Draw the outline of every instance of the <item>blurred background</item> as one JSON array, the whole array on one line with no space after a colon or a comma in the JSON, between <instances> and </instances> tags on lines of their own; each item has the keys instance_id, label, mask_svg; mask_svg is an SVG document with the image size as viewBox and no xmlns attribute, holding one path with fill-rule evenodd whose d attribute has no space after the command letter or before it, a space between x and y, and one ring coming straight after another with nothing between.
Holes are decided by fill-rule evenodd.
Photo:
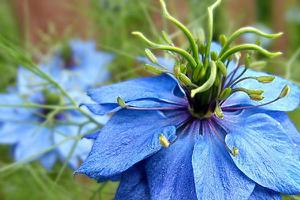
<instances>
[{"instance_id":1,"label":"blurred background","mask_svg":"<svg viewBox=\"0 0 300 200\"><path fill-rule=\"evenodd\" d=\"M110 82L115 82L137 76L145 75L145 70L134 60L137 56L143 54L144 44L132 36L131 32L137 30L154 39L159 39L161 29L167 30L175 40L178 45L185 45L184 37L161 17L161 10L157 0L15 0L0 0L0 33L11 41L17 46L21 47L35 59L39 62L39 55L50 53L54 46L73 38L94 39L99 50L110 52L116 54L116 59L110 64L109 69L112 73ZM268 61L264 68L268 71L289 79L299 84L300 80L300 0L224 0L221 6L217 9L215 17L215 32L216 38L221 33L228 35L241 26L254 26L269 32L285 32L282 38L272 41L262 39L262 45L270 49L284 51L284 56ZM62 178L58 182L54 179L62 166L58 164L50 171L46 171L37 163L33 163L6 171L1 171L1 167L12 162L10 155L10 147L0 146L0 200L21 199L112 199L118 183L110 183L98 184L83 177L74 177L71 170L65 170ZM199 31L201 27L205 30L206 20L206 7L214 1L210 0L169 0L167 2L170 12L194 31ZM6 57L6 53L0 50L0 89L3 93L8 86L15 84L17 67L15 62ZM300 113L299 109L290 114L296 125L300 128ZM244 40L254 42L258 39L250 36L244 36Z\"/></svg>"}]
</instances>

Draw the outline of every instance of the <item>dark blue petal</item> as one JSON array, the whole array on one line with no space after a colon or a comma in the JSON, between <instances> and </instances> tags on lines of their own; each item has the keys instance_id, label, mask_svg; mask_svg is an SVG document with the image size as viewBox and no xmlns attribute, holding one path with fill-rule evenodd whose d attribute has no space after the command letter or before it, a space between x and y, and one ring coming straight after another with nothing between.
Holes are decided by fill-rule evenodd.
<instances>
[{"instance_id":1,"label":"dark blue petal","mask_svg":"<svg viewBox=\"0 0 300 200\"><path fill-rule=\"evenodd\" d=\"M144 169L141 165L142 164L136 164L138 165L132 167L122 174L120 183L117 191L115 196L115 200L150 200L149 190L148 186L147 179Z\"/></svg>"},{"instance_id":2,"label":"dark blue petal","mask_svg":"<svg viewBox=\"0 0 300 200\"><path fill-rule=\"evenodd\" d=\"M276 99L285 85L289 85L291 89L290 93L286 97L279 100L271 104L261 107L268 110L285 111L291 111L295 109L299 106L300 100L300 88L296 85L288 80L282 78L275 75L275 80L271 83L267 84L259 83L257 80L249 79L238 84L234 87L242 87L248 89L260 89L265 91L263 95L265 98L261 101L257 102L250 99L245 93L241 92L236 93L231 96L226 102L223 106L238 106L243 104L256 105L262 104ZM269 74L262 72L258 72L250 69L241 77L256 76L268 76ZM241 67L239 71L244 70Z\"/></svg>"},{"instance_id":3,"label":"dark blue petal","mask_svg":"<svg viewBox=\"0 0 300 200\"><path fill-rule=\"evenodd\" d=\"M275 192L266 188L262 187L258 185L257 184L254 190L249 199L250 200L281 200L282 198L280 194L281 193Z\"/></svg>"},{"instance_id":4,"label":"dark blue petal","mask_svg":"<svg viewBox=\"0 0 300 200\"><path fill-rule=\"evenodd\" d=\"M199 134L199 123L195 122L189 127L179 132L180 136L178 136L176 142L169 147L161 150L147 160L145 166L149 184L150 192L152 199L159 200L190 200L197 199L195 188L194 178L192 164L192 158L194 143L195 134Z\"/></svg>"},{"instance_id":5,"label":"dark blue petal","mask_svg":"<svg viewBox=\"0 0 300 200\"><path fill-rule=\"evenodd\" d=\"M159 76L153 77L142 78L134 79L127 81L107 86L103 86L97 89L92 89L88 91L88 95L96 102L99 104L106 104L117 103L116 98L120 97L126 102L128 102L140 99L146 99L148 98L153 99L157 99L161 101L172 102L182 101L182 99L176 96L172 93L174 89L178 84L174 78L169 75L164 74Z\"/></svg>"},{"instance_id":6,"label":"dark blue petal","mask_svg":"<svg viewBox=\"0 0 300 200\"><path fill-rule=\"evenodd\" d=\"M226 150L224 144L221 143L217 138L214 131L204 128L204 136L198 136L194 149L193 158L192 162L195 180L196 190L198 199L209 200L229 200L234 199L243 200L247 200L251 194L255 186L255 183L242 173L235 165L228 154L229 154ZM220 131L218 134L222 134Z\"/></svg>"},{"instance_id":7,"label":"dark blue petal","mask_svg":"<svg viewBox=\"0 0 300 200\"><path fill-rule=\"evenodd\" d=\"M299 151L296 149L294 144L286 134L279 122L267 115L260 113L249 116L241 114L237 116L225 116L224 120L219 121L226 130L228 134L226 137L226 143L230 149L235 147L239 149L239 154L232 158L238 168L246 175L260 185L281 193L290 194L300 193L300 162L297 156Z\"/></svg>"},{"instance_id":8,"label":"dark blue petal","mask_svg":"<svg viewBox=\"0 0 300 200\"><path fill-rule=\"evenodd\" d=\"M98 137L93 146L91 153L76 173L83 173L92 178L99 179L122 173L136 163L153 154L161 149L161 145L159 141L159 135L163 133L170 141L174 140L176 130L173 123L169 122L167 118L162 113L155 111L144 111L122 110L114 115L111 119L102 129Z\"/></svg>"}]
</instances>

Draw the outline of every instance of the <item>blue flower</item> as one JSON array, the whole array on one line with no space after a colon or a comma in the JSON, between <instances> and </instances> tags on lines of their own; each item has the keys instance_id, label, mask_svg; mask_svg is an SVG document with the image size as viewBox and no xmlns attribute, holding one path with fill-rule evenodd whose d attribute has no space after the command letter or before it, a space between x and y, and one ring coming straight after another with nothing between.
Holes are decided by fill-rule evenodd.
<instances>
[{"instance_id":1,"label":"blue flower","mask_svg":"<svg viewBox=\"0 0 300 200\"><path fill-rule=\"evenodd\" d=\"M11 89L9 93L0 94L0 104L4 104L10 107L0 107L0 144L9 144L13 146L13 155L16 161L23 162L29 162L33 160L39 160L49 170L59 158L62 161L68 161L68 165L74 169L78 167L79 163L87 157L92 145L92 141L86 139L80 140L82 134L96 127L96 125L91 123L86 124L87 118L77 111L72 109L64 110L54 114L52 118L47 120L47 118L55 110L52 108L45 108L41 107L27 108L21 106L29 103L33 103L41 105L63 105L68 103L65 98L61 97L56 89L48 84L47 81L28 71L20 66L17 76L17 84L15 88ZM72 40L69 44L70 52L68 59L73 61L67 61L62 51L57 51L53 57L47 58L46 62L40 64L41 69L56 80L68 93L76 102L80 102L86 99L83 93L87 88L105 81L109 76L107 65L113 60L113 55L106 53L97 51L93 41ZM101 124L107 122L107 116L97 118ZM8 105L17 105L17 107L12 107Z\"/></svg>"},{"instance_id":2,"label":"blue flower","mask_svg":"<svg viewBox=\"0 0 300 200\"><path fill-rule=\"evenodd\" d=\"M215 112L205 117L198 117L192 110L195 106L195 99L191 99L189 91L170 74L164 74L159 76L135 79L111 85L89 90L88 94L97 104L85 104L93 113L101 115L111 112L115 112L113 116L99 133L94 135L95 142L91 152L88 157L76 172L85 174L90 177L100 181L115 177L119 177L121 181L115 199L162 199L281 199L280 193L287 194L295 194L300 193L300 136L296 128L285 113L298 107L300 100L300 88L287 80L276 76L272 83L267 84L248 78L238 83L238 81L247 77L271 77L267 74L249 69L241 75L244 70L242 66L237 67L233 62L228 65L228 75L224 83L224 88L230 86L233 90L243 87L251 89L262 88L265 92L265 99L259 102L250 99L248 95L242 92L235 92L227 98L220 104L223 116L219 118ZM282 91L283 85L288 85L291 89L289 94L282 98L276 98ZM220 48L214 43L213 49L219 52ZM118 96L123 103L117 103Z\"/></svg>"}]
</instances>

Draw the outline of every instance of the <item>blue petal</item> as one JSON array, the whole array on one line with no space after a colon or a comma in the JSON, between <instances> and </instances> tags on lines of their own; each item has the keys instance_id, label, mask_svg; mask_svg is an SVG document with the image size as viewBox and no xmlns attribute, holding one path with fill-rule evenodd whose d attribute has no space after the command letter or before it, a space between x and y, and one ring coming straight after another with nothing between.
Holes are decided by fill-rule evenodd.
<instances>
[{"instance_id":1,"label":"blue petal","mask_svg":"<svg viewBox=\"0 0 300 200\"><path fill-rule=\"evenodd\" d=\"M278 121L265 114L260 113L248 116L242 112L240 115L227 117L227 116L220 122L227 132L226 143L230 149L235 147L239 149L239 154L232 158L238 168L246 175L261 186L271 189L275 191L287 194L294 194L300 192L300 160L297 158L299 150L297 150Z\"/></svg>"},{"instance_id":2,"label":"blue petal","mask_svg":"<svg viewBox=\"0 0 300 200\"><path fill-rule=\"evenodd\" d=\"M26 120L30 120L31 118L32 113L36 110L35 109L31 109L18 107L7 107L1 106L0 109L0 121L9 121L13 122ZM0 104L4 105L21 105L25 102L24 101L17 93L9 93L5 94L0 94Z\"/></svg>"},{"instance_id":3,"label":"blue petal","mask_svg":"<svg viewBox=\"0 0 300 200\"><path fill-rule=\"evenodd\" d=\"M224 146L216 137L214 132L206 128L204 130L204 136L198 136L194 149L192 162L195 180L196 190L198 199L209 200L218 200L222 199L227 200L236 199L243 200L243 199L247 200L251 194L256 184L247 177L235 166L227 152Z\"/></svg>"},{"instance_id":4,"label":"blue petal","mask_svg":"<svg viewBox=\"0 0 300 200\"><path fill-rule=\"evenodd\" d=\"M134 79L127 81L111 85L89 90L88 94L93 100L99 104L104 104L117 103L116 101L117 97L121 97L125 102L134 101L134 100L151 98L152 99L157 99L162 101L171 102L178 101L182 102L181 98L177 97L172 93L175 88L178 84L176 80L168 75L164 74L159 76L153 77L142 78Z\"/></svg>"},{"instance_id":5,"label":"blue petal","mask_svg":"<svg viewBox=\"0 0 300 200\"><path fill-rule=\"evenodd\" d=\"M28 95L32 94L32 91L41 91L45 86L48 82L36 75L30 71L21 66L18 68L17 77L17 88L19 93L24 95Z\"/></svg>"},{"instance_id":6,"label":"blue petal","mask_svg":"<svg viewBox=\"0 0 300 200\"><path fill-rule=\"evenodd\" d=\"M15 156L16 161L21 162L30 162L30 161L39 159L44 155L51 151L53 146L53 142L52 133L50 129L44 127L40 127L36 126L31 128L26 135L24 135L17 145L16 145L14 154Z\"/></svg>"},{"instance_id":7,"label":"blue petal","mask_svg":"<svg viewBox=\"0 0 300 200\"><path fill-rule=\"evenodd\" d=\"M80 136L81 135L77 135L79 127L77 126L58 126L60 127L56 127L56 131L54 135L54 143L59 145L57 148L59 154L62 161L63 162L67 162L72 169L77 169L79 165L80 162L87 157L89 152L90 152L92 145L92 141L90 141L86 139L79 140ZM77 139L71 137L77 137L75 136L79 137Z\"/></svg>"},{"instance_id":8,"label":"blue petal","mask_svg":"<svg viewBox=\"0 0 300 200\"><path fill-rule=\"evenodd\" d=\"M275 112L269 112L265 113L267 114L273 118L280 123L284 130L287 135L297 148L300 148L300 134L297 129L293 123L289 118L287 114L283 112L277 112L273 111ZM299 155L300 157L300 154Z\"/></svg>"},{"instance_id":9,"label":"blue petal","mask_svg":"<svg viewBox=\"0 0 300 200\"><path fill-rule=\"evenodd\" d=\"M39 160L41 164L46 168L44 169L50 170L52 169L57 160L57 156L56 152L52 151L52 152L47 153L40 158Z\"/></svg>"},{"instance_id":10,"label":"blue petal","mask_svg":"<svg viewBox=\"0 0 300 200\"><path fill-rule=\"evenodd\" d=\"M154 111L144 111L122 110L114 115L111 119L102 129L99 136L94 144L90 154L76 173L83 173L92 178L99 179L119 174L123 172L138 162L160 150L161 146L159 140L159 136L162 132L171 142L175 137L175 129L174 124L168 124L168 120L161 113Z\"/></svg>"},{"instance_id":11,"label":"blue petal","mask_svg":"<svg viewBox=\"0 0 300 200\"><path fill-rule=\"evenodd\" d=\"M115 200L150 200L149 190L147 182L147 178L144 170L140 163L139 165L134 166L122 174L121 180L117 191L115 196Z\"/></svg>"},{"instance_id":12,"label":"blue petal","mask_svg":"<svg viewBox=\"0 0 300 200\"><path fill-rule=\"evenodd\" d=\"M34 127L33 125L27 124L18 124L10 122L5 122L7 123L3 123L0 127L0 143L3 144L13 144L17 143L25 137L29 136L30 133Z\"/></svg>"},{"instance_id":13,"label":"blue petal","mask_svg":"<svg viewBox=\"0 0 300 200\"><path fill-rule=\"evenodd\" d=\"M244 104L253 105L257 105L272 101L278 97L281 91L285 85L289 85L291 89L290 93L285 97L271 104L261 107L268 110L285 111L291 111L295 109L299 106L300 100L300 88L293 83L287 80L274 75L275 79L272 83L264 84L252 79L245 80L235 86L236 87L241 87L249 89L260 89L265 91L263 95L265 98L261 101L257 102L250 99L245 93L241 92L236 93L229 98L226 102L226 106L240 105ZM241 77L256 76L254 77L261 76L269 76L269 74L262 72L258 72L250 69ZM242 66L239 71L243 70Z\"/></svg>"},{"instance_id":14,"label":"blue petal","mask_svg":"<svg viewBox=\"0 0 300 200\"><path fill-rule=\"evenodd\" d=\"M195 122L189 127L177 133L180 134L174 144L167 148L161 150L147 160L145 166L149 184L150 192L152 199L160 200L173 200L178 199L184 200L184 199L188 200L197 199L194 180L192 164L192 158L194 143L194 139L195 135L199 133L199 123Z\"/></svg>"},{"instance_id":15,"label":"blue petal","mask_svg":"<svg viewBox=\"0 0 300 200\"><path fill-rule=\"evenodd\" d=\"M249 199L250 200L281 200L282 198L280 194L280 193L275 192L266 188L262 187L258 185L257 184L254 190Z\"/></svg>"}]
</instances>

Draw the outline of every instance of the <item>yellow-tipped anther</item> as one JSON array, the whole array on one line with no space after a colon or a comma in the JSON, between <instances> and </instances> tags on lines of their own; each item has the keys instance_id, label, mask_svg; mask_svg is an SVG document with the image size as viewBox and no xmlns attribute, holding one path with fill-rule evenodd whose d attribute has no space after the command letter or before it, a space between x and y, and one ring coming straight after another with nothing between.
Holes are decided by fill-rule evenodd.
<instances>
[{"instance_id":1,"label":"yellow-tipped anther","mask_svg":"<svg viewBox=\"0 0 300 200\"><path fill-rule=\"evenodd\" d=\"M239 149L237 147L233 147L232 151L232 155L235 157L239 154Z\"/></svg>"},{"instance_id":2,"label":"yellow-tipped anther","mask_svg":"<svg viewBox=\"0 0 300 200\"><path fill-rule=\"evenodd\" d=\"M170 146L170 143L166 137L162 134L160 134L159 139L160 144L164 147L167 148Z\"/></svg>"},{"instance_id":3,"label":"yellow-tipped anther","mask_svg":"<svg viewBox=\"0 0 300 200\"><path fill-rule=\"evenodd\" d=\"M178 76L179 80L185 85L188 86L192 85L192 81L184 74L183 73L179 73Z\"/></svg>"},{"instance_id":4,"label":"yellow-tipped anther","mask_svg":"<svg viewBox=\"0 0 300 200\"><path fill-rule=\"evenodd\" d=\"M219 104L218 104L215 109L215 112L214 112L217 117L221 119L225 118L224 117L224 115L221 108Z\"/></svg>"},{"instance_id":5,"label":"yellow-tipped anther","mask_svg":"<svg viewBox=\"0 0 300 200\"><path fill-rule=\"evenodd\" d=\"M158 62L157 58L155 56L151 51L152 50L146 49L145 48L145 53L148 59L153 63L157 64Z\"/></svg>"},{"instance_id":6,"label":"yellow-tipped anther","mask_svg":"<svg viewBox=\"0 0 300 200\"><path fill-rule=\"evenodd\" d=\"M247 89L247 93L249 94L258 95L262 95L264 92L264 90L255 90Z\"/></svg>"},{"instance_id":7,"label":"yellow-tipped anther","mask_svg":"<svg viewBox=\"0 0 300 200\"><path fill-rule=\"evenodd\" d=\"M219 38L219 41L222 46L224 46L227 42L227 37L223 34L221 34Z\"/></svg>"},{"instance_id":8,"label":"yellow-tipped anther","mask_svg":"<svg viewBox=\"0 0 300 200\"><path fill-rule=\"evenodd\" d=\"M254 78L259 82L262 83L270 83L276 78L273 76L262 76Z\"/></svg>"},{"instance_id":9,"label":"yellow-tipped anther","mask_svg":"<svg viewBox=\"0 0 300 200\"><path fill-rule=\"evenodd\" d=\"M125 102L121 97L117 97L117 103L118 103L120 107L124 108L128 107L127 106Z\"/></svg>"},{"instance_id":10,"label":"yellow-tipped anther","mask_svg":"<svg viewBox=\"0 0 300 200\"><path fill-rule=\"evenodd\" d=\"M216 61L218 57L218 53L214 51L212 52L211 53L211 59L215 61Z\"/></svg>"},{"instance_id":11,"label":"yellow-tipped anther","mask_svg":"<svg viewBox=\"0 0 300 200\"><path fill-rule=\"evenodd\" d=\"M145 69L150 72L154 74L160 75L158 74L160 74L168 72L167 71L151 65L147 64L145 64Z\"/></svg>"},{"instance_id":12,"label":"yellow-tipped anther","mask_svg":"<svg viewBox=\"0 0 300 200\"><path fill-rule=\"evenodd\" d=\"M283 98L287 96L288 95L290 91L290 87L287 85L285 85L281 92L279 96L279 98Z\"/></svg>"},{"instance_id":13,"label":"yellow-tipped anther","mask_svg":"<svg viewBox=\"0 0 300 200\"><path fill-rule=\"evenodd\" d=\"M250 99L256 101L260 101L264 99L265 98L261 95L257 94L249 94Z\"/></svg>"},{"instance_id":14,"label":"yellow-tipped anther","mask_svg":"<svg viewBox=\"0 0 300 200\"><path fill-rule=\"evenodd\" d=\"M223 100L229 97L231 93L232 89L229 87L228 87L224 89L220 94L218 98L219 100Z\"/></svg>"},{"instance_id":15,"label":"yellow-tipped anther","mask_svg":"<svg viewBox=\"0 0 300 200\"><path fill-rule=\"evenodd\" d=\"M217 64L216 62L218 68L222 74L222 75L226 77L227 75L227 69L223 62L219 61L217 61Z\"/></svg>"}]
</instances>

